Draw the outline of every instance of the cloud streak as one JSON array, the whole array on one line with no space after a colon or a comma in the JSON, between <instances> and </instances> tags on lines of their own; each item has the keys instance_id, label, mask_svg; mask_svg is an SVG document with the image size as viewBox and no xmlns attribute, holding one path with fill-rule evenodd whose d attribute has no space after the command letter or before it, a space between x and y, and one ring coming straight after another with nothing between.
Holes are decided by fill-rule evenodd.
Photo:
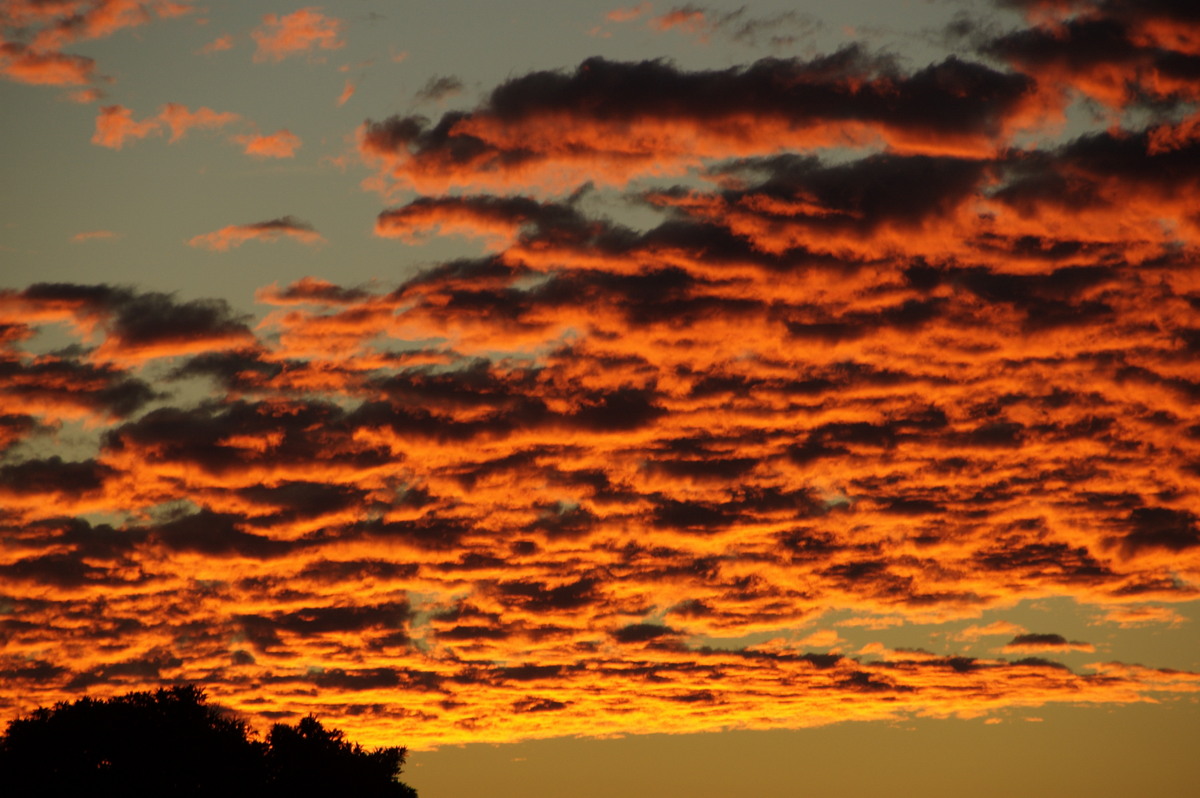
<instances>
[{"instance_id":1,"label":"cloud streak","mask_svg":"<svg viewBox=\"0 0 1200 798\"><path fill-rule=\"evenodd\" d=\"M250 240L267 241L275 241L282 237L290 238L306 245L315 245L324 243L325 239L308 223L296 219L290 216L286 216L277 219L249 224L227 226L216 231L196 236L187 242L191 246L217 251L224 251L238 247Z\"/></svg>"},{"instance_id":2,"label":"cloud streak","mask_svg":"<svg viewBox=\"0 0 1200 798\"><path fill-rule=\"evenodd\" d=\"M93 231L85 231L77 233L71 236L71 241L77 243L83 243L91 241L98 241L111 240L121 237L116 232L104 230L95 230Z\"/></svg>"}]
</instances>

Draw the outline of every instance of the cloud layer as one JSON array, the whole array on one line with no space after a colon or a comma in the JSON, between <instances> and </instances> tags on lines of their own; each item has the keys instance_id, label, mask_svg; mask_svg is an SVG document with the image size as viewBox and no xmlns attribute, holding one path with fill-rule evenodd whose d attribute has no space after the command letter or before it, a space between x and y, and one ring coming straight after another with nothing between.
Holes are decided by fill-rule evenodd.
<instances>
[{"instance_id":1,"label":"cloud layer","mask_svg":"<svg viewBox=\"0 0 1200 798\"><path fill-rule=\"evenodd\" d=\"M411 243L446 234L481 239L484 254L436 264L398 285L345 286L313 277L260 289L257 321L218 300L190 300L113 285L41 284L0 292L0 525L0 595L5 715L85 692L105 695L182 679L262 722L315 712L367 743L403 737L413 747L558 735L793 727L855 719L974 715L1050 702L1125 703L1195 693L1200 673L1112 662L1103 644L980 617L1031 600L1065 598L1095 609L1109 629L1182 623L1173 606L1200 599L1200 474L1198 218L1200 153L1189 59L1197 57L1176 5L1028 3L1026 28L989 37L969 31L976 54L909 70L858 45L821 57L767 59L728 70L690 71L662 61L586 60L573 69L510 77L470 110L370 121L359 130L359 151L394 204L377 215L375 234ZM339 44L339 28L315 10L266 20L262 59ZM105 144L232 121L179 106L143 121L112 105L96 129ZM288 217L201 234L188 243L218 251L261 239L323 240L310 224ZM1077 52L1085 27L1103 24L1131 44L1117 92ZM951 625L942 650L885 646L872 630L927 622ZM1082 97L1110 115L1094 130L1063 138L1055 120ZM79 421L96 433L91 452L65 457L52 435ZM40 354L31 343L47 325L66 325L76 345ZM656 220L638 227L620 220L627 206Z\"/></svg>"}]
</instances>

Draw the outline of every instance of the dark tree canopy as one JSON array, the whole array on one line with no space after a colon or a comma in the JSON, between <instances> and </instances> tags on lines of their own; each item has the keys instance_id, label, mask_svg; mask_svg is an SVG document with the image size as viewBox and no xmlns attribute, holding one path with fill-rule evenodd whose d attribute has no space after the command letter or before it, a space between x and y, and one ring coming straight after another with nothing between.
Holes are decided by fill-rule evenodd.
<instances>
[{"instance_id":1,"label":"dark tree canopy","mask_svg":"<svg viewBox=\"0 0 1200 798\"><path fill-rule=\"evenodd\" d=\"M372 798L416 798L416 791L397 780L407 752L402 746L367 750L346 740L341 730L327 729L312 715L293 725L275 724L263 742L255 739L248 725L207 704L203 690L196 687L179 686L154 692L135 692L107 700L87 698L42 709L11 722L0 740L0 795L96 798L103 796L252 796L262 798L306 796Z\"/></svg>"}]
</instances>

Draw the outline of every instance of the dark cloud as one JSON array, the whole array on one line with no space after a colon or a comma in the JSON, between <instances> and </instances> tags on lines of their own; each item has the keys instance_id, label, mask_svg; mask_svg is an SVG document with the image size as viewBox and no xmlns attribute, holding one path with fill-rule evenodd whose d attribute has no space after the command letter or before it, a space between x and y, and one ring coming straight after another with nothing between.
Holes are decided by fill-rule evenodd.
<instances>
[{"instance_id":1,"label":"dark cloud","mask_svg":"<svg viewBox=\"0 0 1200 798\"><path fill-rule=\"evenodd\" d=\"M720 146L730 156L741 150L776 151L776 131L819 130L826 126L863 125L912 144L923 138L936 148L938 138L992 135L1025 98L1033 83L1027 78L952 58L905 76L890 61L853 46L814 60L763 59L748 67L716 71L686 72L662 61L615 62L596 57L586 60L573 72L536 72L508 80L495 89L477 111L448 113L436 122L410 115L366 124L360 141L364 154L395 164L394 176L422 185L465 182L468 172L478 179L488 173L499 179L561 159L562 140L572 142L570 161L591 160L597 173L623 174L649 165L659 154L652 150L615 152L606 140L608 126L642 124L656 129L646 142L661 141L667 158L679 158L672 129L740 127L742 120L758 119L772 124L760 126L758 146L749 127L740 135L717 134L702 147ZM544 129L513 137L516 130L549 127L554 118L558 144L551 149Z\"/></svg>"},{"instance_id":2,"label":"dark cloud","mask_svg":"<svg viewBox=\"0 0 1200 798\"><path fill-rule=\"evenodd\" d=\"M44 661L34 660L17 666L0 668L0 678L8 682L41 682L59 679L68 672L65 669Z\"/></svg>"},{"instance_id":3,"label":"dark cloud","mask_svg":"<svg viewBox=\"0 0 1200 798\"><path fill-rule=\"evenodd\" d=\"M437 636L440 640L453 641L494 640L505 640L512 636L513 632L508 629L475 625L457 625L450 628L439 631Z\"/></svg>"},{"instance_id":4,"label":"dark cloud","mask_svg":"<svg viewBox=\"0 0 1200 798\"><path fill-rule=\"evenodd\" d=\"M446 76L434 76L429 79L416 96L418 100L431 101L438 101L462 92L464 85L460 79L452 75Z\"/></svg>"},{"instance_id":5,"label":"dark cloud","mask_svg":"<svg viewBox=\"0 0 1200 798\"><path fill-rule=\"evenodd\" d=\"M264 382L281 376L288 367L284 364L263 359L264 352L252 350L229 350L231 351L207 352L189 358L172 373L175 378L184 378L198 376L212 377L228 389L246 390L259 386Z\"/></svg>"},{"instance_id":6,"label":"dark cloud","mask_svg":"<svg viewBox=\"0 0 1200 798\"><path fill-rule=\"evenodd\" d=\"M275 513L254 521L266 524L316 518L353 508L366 500L366 492L347 485L334 485L318 482L297 481L285 482L271 486L254 486L241 489L236 494L257 505L277 509Z\"/></svg>"},{"instance_id":7,"label":"dark cloud","mask_svg":"<svg viewBox=\"0 0 1200 798\"><path fill-rule=\"evenodd\" d=\"M315 229L311 223L299 219L289 215L275 219L246 225L247 229L267 232L272 231L314 231Z\"/></svg>"},{"instance_id":8,"label":"dark cloud","mask_svg":"<svg viewBox=\"0 0 1200 798\"><path fill-rule=\"evenodd\" d=\"M614 639L622 643L640 643L658 640L664 637L670 637L678 634L675 630L668 627L654 624L643 623L626 626L616 630L613 634Z\"/></svg>"},{"instance_id":9,"label":"dark cloud","mask_svg":"<svg viewBox=\"0 0 1200 798\"><path fill-rule=\"evenodd\" d=\"M5 395L13 407L38 408L39 412L57 409L61 411L78 410L120 417L132 415L159 395L148 383L124 370L108 364L92 364L73 356L47 355L32 361L0 356L0 395Z\"/></svg>"},{"instance_id":10,"label":"dark cloud","mask_svg":"<svg viewBox=\"0 0 1200 798\"><path fill-rule=\"evenodd\" d=\"M595 225L569 204L538 201L528 197L512 196L473 195L469 196L419 197L403 207L384 211L377 217L376 234L416 239L433 227L441 227L443 232L458 231L477 236L512 235L528 226L531 235L539 239L562 240L577 240L588 233Z\"/></svg>"},{"instance_id":11,"label":"dark cloud","mask_svg":"<svg viewBox=\"0 0 1200 798\"><path fill-rule=\"evenodd\" d=\"M541 507L537 520L526 528L532 532L540 532L554 537L561 536L578 536L586 533L597 525L599 517L589 510L580 506L569 506L558 503Z\"/></svg>"},{"instance_id":12,"label":"dark cloud","mask_svg":"<svg viewBox=\"0 0 1200 798\"><path fill-rule=\"evenodd\" d=\"M1197 517L1193 512L1163 507L1138 507L1131 512L1128 518L1129 531L1121 540L1122 547L1128 554L1137 554L1149 550L1179 552L1200 546L1200 529L1197 525Z\"/></svg>"},{"instance_id":13,"label":"dark cloud","mask_svg":"<svg viewBox=\"0 0 1200 798\"><path fill-rule=\"evenodd\" d=\"M1013 647L1042 648L1061 648L1070 645L1081 645L1076 643L1069 643L1063 636L1056 634L1022 634L1013 638L1006 646Z\"/></svg>"},{"instance_id":14,"label":"dark cloud","mask_svg":"<svg viewBox=\"0 0 1200 798\"><path fill-rule=\"evenodd\" d=\"M1007 183L994 193L994 198L1024 215L1051 208L1072 208L1076 210L1106 207L1123 194L1147 194L1161 201L1169 200L1183 186L1190 185L1200 177L1200 147L1195 141L1169 150L1152 151L1150 131L1086 133L1055 150L1020 154L1006 165ZM1113 183L1126 187L1125 192L1114 191Z\"/></svg>"},{"instance_id":15,"label":"dark cloud","mask_svg":"<svg viewBox=\"0 0 1200 798\"><path fill-rule=\"evenodd\" d=\"M460 542L461 538L471 530L471 526L463 519L451 518L440 518L433 514L416 520L396 521L369 521L358 524L338 535L339 539L362 539L405 543L426 551L445 551L453 549Z\"/></svg>"},{"instance_id":16,"label":"dark cloud","mask_svg":"<svg viewBox=\"0 0 1200 798\"><path fill-rule=\"evenodd\" d=\"M1024 667L1028 667L1040 669L1051 669L1065 671L1070 671L1069 667L1064 664L1038 657L1026 657L1012 662L1013 666Z\"/></svg>"},{"instance_id":17,"label":"dark cloud","mask_svg":"<svg viewBox=\"0 0 1200 798\"><path fill-rule=\"evenodd\" d=\"M1105 104L1120 107L1133 103L1154 107L1196 100L1195 80L1200 76L1200 56L1188 48L1187 41L1200 23L1194 10L1185 3L1171 2L1131 3L1124 0L1094 3L1048 3L1035 0L1014 0L1001 4L1022 8L1042 24L999 36L982 45L983 52L1005 60L1048 84L1059 82Z\"/></svg>"},{"instance_id":18,"label":"dark cloud","mask_svg":"<svg viewBox=\"0 0 1200 798\"><path fill-rule=\"evenodd\" d=\"M189 245L217 251L223 251L240 246L249 240L274 241L281 237L287 237L305 244L312 245L324 243L325 239L316 231L312 224L289 215L265 221L245 224L231 225L209 233L198 235L188 241ZM287 144L282 148L288 152L282 157L289 157L295 145ZM283 155L283 152L271 154ZM270 139L275 137L258 137Z\"/></svg>"},{"instance_id":19,"label":"dark cloud","mask_svg":"<svg viewBox=\"0 0 1200 798\"><path fill-rule=\"evenodd\" d=\"M223 300L204 299L178 303L165 294L145 294L136 296L121 304L112 323L111 333L118 338L122 347L134 348L155 345L184 344L195 341L229 338L253 338L246 324L248 317L234 315L227 302Z\"/></svg>"},{"instance_id":20,"label":"dark cloud","mask_svg":"<svg viewBox=\"0 0 1200 798\"><path fill-rule=\"evenodd\" d=\"M658 459L649 463L648 467L670 476L707 480L727 481L735 480L754 468L758 461L754 458L744 457L724 458L708 454L708 456L694 459Z\"/></svg>"},{"instance_id":21,"label":"dark cloud","mask_svg":"<svg viewBox=\"0 0 1200 798\"><path fill-rule=\"evenodd\" d=\"M371 690L408 687L408 680L403 678L401 673L391 668L373 668L350 671L338 668L312 675L312 681L321 688L333 690Z\"/></svg>"},{"instance_id":22,"label":"dark cloud","mask_svg":"<svg viewBox=\"0 0 1200 798\"><path fill-rule=\"evenodd\" d=\"M304 608L273 615L270 620L276 630L283 630L304 636L325 635L333 633L359 631L366 629L405 629L411 614L409 605L403 601L378 605L360 605Z\"/></svg>"},{"instance_id":23,"label":"dark cloud","mask_svg":"<svg viewBox=\"0 0 1200 798\"><path fill-rule=\"evenodd\" d=\"M694 36L704 44L716 35L727 37L733 41L752 47L767 45L781 48L795 45L799 39L808 37L825 26L822 22L808 15L793 11L787 11L761 16L751 16L745 6L729 11L722 11L690 3L680 6L675 6L665 13L649 19L646 24L651 28L663 31L675 31ZM631 14L622 19L615 19L610 15L610 21L626 22L638 16Z\"/></svg>"},{"instance_id":24,"label":"dark cloud","mask_svg":"<svg viewBox=\"0 0 1200 798\"><path fill-rule=\"evenodd\" d=\"M375 383L374 387L393 400L406 406L436 408L477 408L490 407L498 409L511 408L519 412L522 405L529 406L532 400L530 394L538 389L535 372L530 370L498 370L488 360L478 359L455 369L414 368L391 375Z\"/></svg>"},{"instance_id":25,"label":"dark cloud","mask_svg":"<svg viewBox=\"0 0 1200 798\"><path fill-rule=\"evenodd\" d=\"M134 683L157 682L161 679L165 679L163 672L177 670L183 663L181 659L164 651L155 651L146 656L107 665L76 674L66 685L66 690L81 691L102 683L121 683L128 680Z\"/></svg>"},{"instance_id":26,"label":"dark cloud","mask_svg":"<svg viewBox=\"0 0 1200 798\"><path fill-rule=\"evenodd\" d=\"M593 432L616 432L632 430L647 425L665 413L664 409L655 403L656 393L650 389L624 387L613 391L587 397L579 408L567 417L568 423Z\"/></svg>"},{"instance_id":27,"label":"dark cloud","mask_svg":"<svg viewBox=\"0 0 1200 798\"><path fill-rule=\"evenodd\" d=\"M519 713L539 712L560 710L567 707L566 703L547 698L539 698L530 697L516 701L512 705L513 711Z\"/></svg>"},{"instance_id":28,"label":"dark cloud","mask_svg":"<svg viewBox=\"0 0 1200 798\"><path fill-rule=\"evenodd\" d=\"M903 692L911 692L917 688L906 685L899 685L883 676L878 674L872 674L862 671L853 671L836 683L839 688L850 691L872 693Z\"/></svg>"},{"instance_id":29,"label":"dark cloud","mask_svg":"<svg viewBox=\"0 0 1200 798\"><path fill-rule=\"evenodd\" d=\"M839 316L823 318L819 320L787 320L784 324L791 335L800 339L815 339L832 343L854 340L890 329L906 330L918 327L937 318L941 314L944 303L940 300L923 300L909 299L898 305L873 312L850 312Z\"/></svg>"},{"instance_id":30,"label":"dark cloud","mask_svg":"<svg viewBox=\"0 0 1200 798\"><path fill-rule=\"evenodd\" d=\"M22 414L5 414L0 416L0 454L4 453L7 449L23 440L39 427L34 416Z\"/></svg>"},{"instance_id":31,"label":"dark cloud","mask_svg":"<svg viewBox=\"0 0 1200 798\"><path fill-rule=\"evenodd\" d=\"M0 573L4 574L6 580L25 581L46 586L65 588L78 588L88 586L113 585L124 581L112 573L106 568L85 563L77 554L69 553L48 554L20 559L11 563L0 565Z\"/></svg>"},{"instance_id":32,"label":"dark cloud","mask_svg":"<svg viewBox=\"0 0 1200 798\"><path fill-rule=\"evenodd\" d=\"M415 563L399 563L382 560L319 560L308 565L296 575L303 581L311 579L320 583L337 584L359 580L405 580L414 576L420 567Z\"/></svg>"},{"instance_id":33,"label":"dark cloud","mask_svg":"<svg viewBox=\"0 0 1200 798\"><path fill-rule=\"evenodd\" d=\"M107 285L87 285L68 283L35 283L20 293L22 297L30 302L52 304L63 302L73 305L80 305L92 310L99 310L120 305L136 296L131 290Z\"/></svg>"},{"instance_id":34,"label":"dark cloud","mask_svg":"<svg viewBox=\"0 0 1200 798\"><path fill-rule=\"evenodd\" d=\"M1101 583L1111 578L1111 571L1085 547L1079 546L1073 547L1066 543L1018 543L1014 542L979 552L975 557L979 565L990 570L1028 572L1032 578L1058 580L1069 582L1076 581L1083 583Z\"/></svg>"},{"instance_id":35,"label":"dark cloud","mask_svg":"<svg viewBox=\"0 0 1200 798\"><path fill-rule=\"evenodd\" d=\"M711 691L705 690L690 692L679 695L665 696L666 700L684 703L695 703L712 704L719 703L718 696Z\"/></svg>"},{"instance_id":36,"label":"dark cloud","mask_svg":"<svg viewBox=\"0 0 1200 798\"><path fill-rule=\"evenodd\" d=\"M727 527L735 521L736 516L722 508L719 504L667 499L661 501L655 509L654 524L660 527L702 532L715 530Z\"/></svg>"},{"instance_id":37,"label":"dark cloud","mask_svg":"<svg viewBox=\"0 0 1200 798\"><path fill-rule=\"evenodd\" d=\"M806 62L798 59L763 59L746 68L717 71L684 72L660 61L614 62L598 58L587 59L573 73L537 72L507 81L492 91L485 108L507 122L536 116L539 111L573 109L598 119L630 119L644 114L673 119L693 117L716 119L742 108L765 116L779 113L787 118L817 117L879 119L925 128L978 126L1017 97L1027 84L1023 79L1014 80L986 68L952 59L922 70L907 78L892 74L893 65L854 46ZM855 97L837 79L874 74L895 78L890 98L870 83ZM974 88L973 97L949 95L954 88ZM931 118L924 118L927 111L936 111Z\"/></svg>"},{"instance_id":38,"label":"dark cloud","mask_svg":"<svg viewBox=\"0 0 1200 798\"><path fill-rule=\"evenodd\" d=\"M203 511L154 527L149 538L171 551L188 552L218 557L238 556L259 559L266 559L284 556L295 548L294 544L248 533L240 528L240 517Z\"/></svg>"},{"instance_id":39,"label":"dark cloud","mask_svg":"<svg viewBox=\"0 0 1200 798\"><path fill-rule=\"evenodd\" d=\"M12 465L0 466L0 491L17 495L59 493L73 495L97 491L103 486L105 480L115 473L113 469L95 461L66 462L56 455L47 459L26 461Z\"/></svg>"},{"instance_id":40,"label":"dark cloud","mask_svg":"<svg viewBox=\"0 0 1200 798\"><path fill-rule=\"evenodd\" d=\"M108 337L101 350L128 357L181 353L197 345L213 346L222 341L252 342L253 336L246 324L249 317L234 313L226 301L218 299L201 299L179 302L171 295L153 292L141 293L127 288L104 285L83 285L63 283L37 283L17 294L8 292L10 301L19 302L27 312L34 314L56 312L73 318L80 323L100 322Z\"/></svg>"},{"instance_id":41,"label":"dark cloud","mask_svg":"<svg viewBox=\"0 0 1200 798\"><path fill-rule=\"evenodd\" d=\"M824 28L824 23L809 15L794 11L786 11L766 16L745 17L743 8L734 13L718 19L716 23L718 28L729 35L735 41L751 47L758 47L764 40L772 46L779 47L794 46L798 40L805 38Z\"/></svg>"},{"instance_id":42,"label":"dark cloud","mask_svg":"<svg viewBox=\"0 0 1200 798\"><path fill-rule=\"evenodd\" d=\"M782 205L776 213L764 212L767 218L801 218L818 228L846 228L868 231L880 225L892 223L914 225L933 217L946 215L976 191L981 180L989 171L990 163L986 159L886 153L839 164L828 164L813 156L786 155L734 161L720 166L713 173L722 177L761 178L751 187L721 192L728 205L761 203L767 199L805 201L792 206Z\"/></svg>"},{"instance_id":43,"label":"dark cloud","mask_svg":"<svg viewBox=\"0 0 1200 798\"><path fill-rule=\"evenodd\" d=\"M516 681L535 681L554 678L563 674L566 668L560 665L535 665L527 664L522 666L504 667L501 672L504 678Z\"/></svg>"},{"instance_id":44,"label":"dark cloud","mask_svg":"<svg viewBox=\"0 0 1200 798\"><path fill-rule=\"evenodd\" d=\"M598 581L593 578L585 578L551 588L538 582L523 581L507 582L497 585L500 595L519 604L532 611L537 612L569 610L586 606L600 600L597 591Z\"/></svg>"},{"instance_id":45,"label":"dark cloud","mask_svg":"<svg viewBox=\"0 0 1200 798\"><path fill-rule=\"evenodd\" d=\"M369 294L365 290L341 287L312 277L305 277L281 290L272 287L263 291L262 296L268 301L278 304L303 304L342 305L355 303L367 298Z\"/></svg>"},{"instance_id":46,"label":"dark cloud","mask_svg":"<svg viewBox=\"0 0 1200 798\"><path fill-rule=\"evenodd\" d=\"M366 466L383 462L388 456L377 448L358 444L353 439L354 422L342 409L330 403L320 402L287 404L235 401L225 406L213 405L187 409L161 408L107 432L104 441L105 450L114 453L154 450L157 461L187 464L218 474L253 471L257 464L269 463L272 468L289 463L298 464L320 461L332 468ZM309 432L318 428L323 432L315 438Z\"/></svg>"}]
</instances>

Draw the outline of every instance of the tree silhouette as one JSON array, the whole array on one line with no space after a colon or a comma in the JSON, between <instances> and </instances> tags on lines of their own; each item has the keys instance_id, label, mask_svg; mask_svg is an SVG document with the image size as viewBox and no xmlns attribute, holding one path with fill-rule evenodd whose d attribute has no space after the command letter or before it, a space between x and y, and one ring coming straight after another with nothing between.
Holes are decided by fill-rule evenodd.
<instances>
[{"instance_id":1,"label":"tree silhouette","mask_svg":"<svg viewBox=\"0 0 1200 798\"><path fill-rule=\"evenodd\" d=\"M394 781L393 777L399 773L405 757L405 749L393 747L366 751L356 744L349 744L340 730L324 728L316 718L310 715L293 726L275 724L267 737L267 754L268 782L278 790L280 795L301 795L308 794L360 796L367 798L397 796L416 796L415 790Z\"/></svg>"},{"instance_id":2,"label":"tree silhouette","mask_svg":"<svg viewBox=\"0 0 1200 798\"><path fill-rule=\"evenodd\" d=\"M361 796L365 798L416 798L416 791L397 780L407 751L399 746L368 750L346 741L342 731L326 728L312 715L294 725L274 724L265 742L256 740L248 725L207 704L203 690L186 685L150 692L135 692L107 700L87 698L42 709L11 722L0 740L0 794L26 796L147 796L239 796L303 798L307 796Z\"/></svg>"}]
</instances>

